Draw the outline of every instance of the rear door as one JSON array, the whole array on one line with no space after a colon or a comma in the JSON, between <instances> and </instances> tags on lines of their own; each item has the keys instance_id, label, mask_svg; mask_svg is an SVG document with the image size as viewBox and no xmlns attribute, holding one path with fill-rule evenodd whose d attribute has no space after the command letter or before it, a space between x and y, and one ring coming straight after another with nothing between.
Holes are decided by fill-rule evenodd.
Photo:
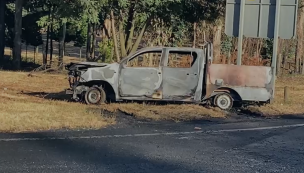
<instances>
[{"instance_id":1,"label":"rear door","mask_svg":"<svg viewBox=\"0 0 304 173\"><path fill-rule=\"evenodd\" d=\"M177 48L170 48L166 50L166 56L163 69L163 81L162 85L163 93L163 98L167 100L174 100L189 101L193 100L195 95L199 80L200 71L199 67L200 62L199 53L191 49L187 49L181 50Z\"/></svg>"}]
</instances>

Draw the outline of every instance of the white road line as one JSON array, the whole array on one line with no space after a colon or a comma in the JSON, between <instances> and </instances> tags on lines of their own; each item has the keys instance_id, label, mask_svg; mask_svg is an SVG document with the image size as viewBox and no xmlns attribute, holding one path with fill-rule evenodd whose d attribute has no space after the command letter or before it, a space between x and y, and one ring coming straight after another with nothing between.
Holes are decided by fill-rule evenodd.
<instances>
[{"instance_id":1,"label":"white road line","mask_svg":"<svg viewBox=\"0 0 304 173\"><path fill-rule=\"evenodd\" d=\"M267 127L247 128L236 129L218 130L208 130L202 131L204 130L199 131L183 132L176 132L160 133L136 134L116 135L110 135L90 136L85 136L57 137L36 138L14 138L0 139L0 142L4 142L23 141L36 141L57 140L67 140L88 139L92 139L113 138L117 138L138 137L142 137L161 136L165 136L186 135L192 134L209 133L215 133L234 132L255 131L271 130L288 128L303 127L304 127L304 124L294 124L292 125L273 126Z\"/></svg>"}]
</instances>

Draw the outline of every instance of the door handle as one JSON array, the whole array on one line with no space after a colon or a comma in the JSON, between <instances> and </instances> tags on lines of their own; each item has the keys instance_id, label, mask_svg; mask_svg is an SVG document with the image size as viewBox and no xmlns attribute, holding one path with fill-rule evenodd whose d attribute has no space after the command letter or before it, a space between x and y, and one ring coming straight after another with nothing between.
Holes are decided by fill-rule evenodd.
<instances>
[{"instance_id":1,"label":"door handle","mask_svg":"<svg viewBox=\"0 0 304 173\"><path fill-rule=\"evenodd\" d=\"M161 74L161 72L158 72L158 74Z\"/></svg>"}]
</instances>

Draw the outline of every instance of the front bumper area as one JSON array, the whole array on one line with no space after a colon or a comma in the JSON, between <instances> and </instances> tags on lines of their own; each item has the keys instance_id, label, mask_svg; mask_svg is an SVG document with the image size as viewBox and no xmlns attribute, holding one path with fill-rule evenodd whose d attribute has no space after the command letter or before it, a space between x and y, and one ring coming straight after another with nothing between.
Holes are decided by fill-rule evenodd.
<instances>
[{"instance_id":1,"label":"front bumper area","mask_svg":"<svg viewBox=\"0 0 304 173\"><path fill-rule=\"evenodd\" d=\"M76 86L72 88L66 89L65 92L67 95L72 95L72 100L77 101L82 101L84 99L84 95L85 93L89 88L89 87L82 85L78 85L80 86Z\"/></svg>"},{"instance_id":2,"label":"front bumper area","mask_svg":"<svg viewBox=\"0 0 304 173\"><path fill-rule=\"evenodd\" d=\"M73 95L74 94L74 90L70 89L66 89L65 92L67 95Z\"/></svg>"}]
</instances>

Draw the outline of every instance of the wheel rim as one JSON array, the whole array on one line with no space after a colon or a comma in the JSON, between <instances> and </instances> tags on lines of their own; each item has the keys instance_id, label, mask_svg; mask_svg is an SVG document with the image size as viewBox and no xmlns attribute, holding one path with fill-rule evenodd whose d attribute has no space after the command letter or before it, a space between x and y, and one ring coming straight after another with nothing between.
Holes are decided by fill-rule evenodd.
<instances>
[{"instance_id":1,"label":"wheel rim","mask_svg":"<svg viewBox=\"0 0 304 173\"><path fill-rule=\"evenodd\" d=\"M101 93L96 89L95 90L91 90L88 94L88 101L92 104L96 104L100 101L101 97Z\"/></svg>"},{"instance_id":2,"label":"wheel rim","mask_svg":"<svg viewBox=\"0 0 304 173\"><path fill-rule=\"evenodd\" d=\"M232 102L231 98L227 95L222 95L218 97L216 102L218 107L224 110L227 109L231 108L232 104Z\"/></svg>"}]
</instances>

